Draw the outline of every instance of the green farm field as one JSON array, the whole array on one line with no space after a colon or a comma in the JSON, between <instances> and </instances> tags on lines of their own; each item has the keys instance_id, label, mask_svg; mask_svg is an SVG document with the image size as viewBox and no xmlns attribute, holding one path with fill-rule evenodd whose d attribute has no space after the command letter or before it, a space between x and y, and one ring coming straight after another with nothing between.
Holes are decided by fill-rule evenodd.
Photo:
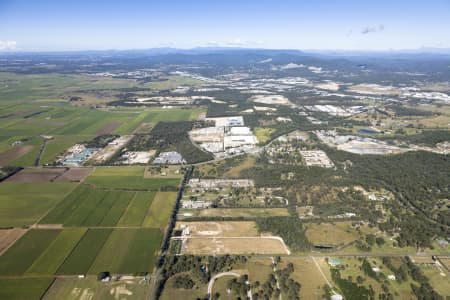
<instances>
[{"instance_id":1,"label":"green farm field","mask_svg":"<svg viewBox=\"0 0 450 300\"><path fill-rule=\"evenodd\" d=\"M71 252L85 233L86 233L87 229L81 228L75 228L73 229L66 229L60 232L58 235L42 254L28 269L25 274L34 276L43 275L53 275Z\"/></svg>"},{"instance_id":2,"label":"green farm field","mask_svg":"<svg viewBox=\"0 0 450 300\"><path fill-rule=\"evenodd\" d=\"M53 282L55 278L47 277L40 277L36 278L29 277L25 278L0 278L0 299L17 300L37 300L41 299L49 287Z\"/></svg>"},{"instance_id":3,"label":"green farm field","mask_svg":"<svg viewBox=\"0 0 450 300\"><path fill-rule=\"evenodd\" d=\"M95 189L86 185L80 185L51 211L46 217L42 219L41 224L63 224L68 227L94 227L99 226L114 227L125 211L130 201L134 196L134 192L120 191L111 191Z\"/></svg>"},{"instance_id":4,"label":"green farm field","mask_svg":"<svg viewBox=\"0 0 450 300\"><path fill-rule=\"evenodd\" d=\"M170 216L174 207L176 201L177 193L175 192L157 192L150 206L149 211L143 222L143 226L145 227L160 228L164 228L167 224Z\"/></svg>"},{"instance_id":5,"label":"green farm field","mask_svg":"<svg viewBox=\"0 0 450 300\"><path fill-rule=\"evenodd\" d=\"M89 270L89 274L96 274L106 270L114 274L130 274L142 272L151 272L154 266L156 256L159 250L162 239L162 235L160 231L156 229L115 229L111 234Z\"/></svg>"},{"instance_id":6,"label":"green farm field","mask_svg":"<svg viewBox=\"0 0 450 300\"><path fill-rule=\"evenodd\" d=\"M58 230L30 230L7 250L0 258L0 275L22 275L46 249L58 235L62 231Z\"/></svg>"},{"instance_id":7,"label":"green farm field","mask_svg":"<svg viewBox=\"0 0 450 300\"><path fill-rule=\"evenodd\" d=\"M4 182L0 184L0 227L32 225L42 217L54 206L75 188L76 184L70 183L26 183Z\"/></svg>"},{"instance_id":8,"label":"green farm field","mask_svg":"<svg viewBox=\"0 0 450 300\"><path fill-rule=\"evenodd\" d=\"M100 188L111 189L156 191L164 187L178 187L181 179L173 178L144 178L144 167L97 167L93 173L84 182Z\"/></svg>"},{"instance_id":9,"label":"green farm field","mask_svg":"<svg viewBox=\"0 0 450 300\"><path fill-rule=\"evenodd\" d=\"M124 213L118 223L119 226L141 226L142 223L147 213L155 195L155 192L136 192L133 198L130 202Z\"/></svg>"},{"instance_id":10,"label":"green farm field","mask_svg":"<svg viewBox=\"0 0 450 300\"><path fill-rule=\"evenodd\" d=\"M96 258L112 231L112 229L89 229L86 233L81 240L73 250L58 270L56 274L67 275L86 274L88 271L91 265Z\"/></svg>"}]
</instances>

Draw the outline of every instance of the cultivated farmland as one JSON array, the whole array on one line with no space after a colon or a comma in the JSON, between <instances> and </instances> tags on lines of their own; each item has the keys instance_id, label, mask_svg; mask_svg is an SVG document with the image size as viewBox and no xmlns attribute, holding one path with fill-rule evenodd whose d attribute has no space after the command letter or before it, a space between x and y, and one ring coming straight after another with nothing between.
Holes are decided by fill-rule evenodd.
<instances>
[{"instance_id":1,"label":"cultivated farmland","mask_svg":"<svg viewBox=\"0 0 450 300\"><path fill-rule=\"evenodd\" d=\"M57 272L59 274L69 275L78 274L86 274L95 259L112 231L111 229L90 229L84 236L72 252L64 262Z\"/></svg>"},{"instance_id":2,"label":"cultivated farmland","mask_svg":"<svg viewBox=\"0 0 450 300\"><path fill-rule=\"evenodd\" d=\"M5 182L0 184L0 227L30 225L34 223L45 214L51 208L64 198L75 186L73 183L23 183Z\"/></svg>"},{"instance_id":3,"label":"cultivated farmland","mask_svg":"<svg viewBox=\"0 0 450 300\"><path fill-rule=\"evenodd\" d=\"M60 232L60 230L30 230L4 253L0 258L0 274L5 275L22 275L33 263L47 248L57 236Z\"/></svg>"},{"instance_id":4,"label":"cultivated farmland","mask_svg":"<svg viewBox=\"0 0 450 300\"><path fill-rule=\"evenodd\" d=\"M155 229L115 229L111 234L89 270L89 273L94 274L104 271L109 271L115 274L131 274L141 272L151 272L154 265L156 255L159 249L162 237L160 231Z\"/></svg>"},{"instance_id":5,"label":"cultivated farmland","mask_svg":"<svg viewBox=\"0 0 450 300\"><path fill-rule=\"evenodd\" d=\"M22 300L26 299L28 300L41 299L41 298L52 283L54 279L50 277L42 277L38 278L0 278L0 299L17 300Z\"/></svg>"}]
</instances>

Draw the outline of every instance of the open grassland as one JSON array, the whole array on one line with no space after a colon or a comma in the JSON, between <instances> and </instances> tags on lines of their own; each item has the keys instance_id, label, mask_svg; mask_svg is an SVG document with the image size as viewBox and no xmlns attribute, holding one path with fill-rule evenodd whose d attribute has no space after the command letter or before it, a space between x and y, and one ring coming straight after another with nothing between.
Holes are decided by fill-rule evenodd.
<instances>
[{"instance_id":1,"label":"open grassland","mask_svg":"<svg viewBox=\"0 0 450 300\"><path fill-rule=\"evenodd\" d=\"M248 272L249 280L253 283L257 282L258 280L261 284L265 282L268 278L269 274L273 273L272 261L269 257L267 258L252 258L248 260L245 266L245 268Z\"/></svg>"},{"instance_id":2,"label":"open grassland","mask_svg":"<svg viewBox=\"0 0 450 300\"><path fill-rule=\"evenodd\" d=\"M148 213L143 222L142 226L146 227L159 228L163 228L167 225L169 218L171 215L176 201L177 193L175 192L157 192L149 208Z\"/></svg>"},{"instance_id":3,"label":"open grassland","mask_svg":"<svg viewBox=\"0 0 450 300\"><path fill-rule=\"evenodd\" d=\"M64 198L76 185L72 183L24 183L4 182L0 184L0 227L29 225L34 223L46 213L51 208Z\"/></svg>"},{"instance_id":4,"label":"open grassland","mask_svg":"<svg viewBox=\"0 0 450 300\"><path fill-rule=\"evenodd\" d=\"M141 279L130 279L106 283L97 281L95 277L89 277L84 279L72 278L57 278L43 298L46 300L88 300L97 300L118 299L123 300L148 299L150 291L149 285L139 282Z\"/></svg>"},{"instance_id":5,"label":"open grassland","mask_svg":"<svg viewBox=\"0 0 450 300\"><path fill-rule=\"evenodd\" d=\"M94 274L107 270L115 274L130 274L142 272L152 272L154 265L156 256L159 250L162 239L162 233L157 229L115 229L111 234L88 272Z\"/></svg>"},{"instance_id":6,"label":"open grassland","mask_svg":"<svg viewBox=\"0 0 450 300\"><path fill-rule=\"evenodd\" d=\"M78 228L72 229L65 229L61 232L58 235L42 254L28 269L25 274L28 275L53 275L71 252L88 229Z\"/></svg>"},{"instance_id":7,"label":"open grassland","mask_svg":"<svg viewBox=\"0 0 450 300\"><path fill-rule=\"evenodd\" d=\"M236 278L235 276L227 275L219 278L215 280L212 290L212 295L216 294L217 293L221 295L219 299L241 299L238 294L237 295L235 291L229 290L228 286L228 282L233 279Z\"/></svg>"},{"instance_id":8,"label":"open grassland","mask_svg":"<svg viewBox=\"0 0 450 300\"><path fill-rule=\"evenodd\" d=\"M152 89L157 90L161 90L174 89L178 87L179 86L194 86L202 84L202 81L188 77L175 75L173 76L169 76L168 79L169 80L151 82L145 83L145 86Z\"/></svg>"},{"instance_id":9,"label":"open grassland","mask_svg":"<svg viewBox=\"0 0 450 300\"><path fill-rule=\"evenodd\" d=\"M344 245L348 244L358 239L360 235L357 230L351 226L351 222L335 222L333 223L311 223L307 225L306 236L311 243L315 245L329 245L333 246Z\"/></svg>"},{"instance_id":10,"label":"open grassland","mask_svg":"<svg viewBox=\"0 0 450 300\"><path fill-rule=\"evenodd\" d=\"M177 277L183 275L190 275L191 278L195 278L188 272L180 273L168 279L165 285L162 293L160 299L163 300L186 299L202 299L206 296L207 292L207 285L202 283L197 280L195 281L196 285L192 289L174 288L174 282Z\"/></svg>"},{"instance_id":11,"label":"open grassland","mask_svg":"<svg viewBox=\"0 0 450 300\"><path fill-rule=\"evenodd\" d=\"M225 160L201 164L195 167L194 177L219 178L248 178L246 177L242 177L242 172L255 166L256 161L256 157L253 155L243 155Z\"/></svg>"},{"instance_id":12,"label":"open grassland","mask_svg":"<svg viewBox=\"0 0 450 300\"><path fill-rule=\"evenodd\" d=\"M155 193L153 192L136 192L133 197L118 223L119 226L141 226L142 223L146 215L153 200Z\"/></svg>"},{"instance_id":13,"label":"open grassland","mask_svg":"<svg viewBox=\"0 0 450 300\"><path fill-rule=\"evenodd\" d=\"M90 229L84 236L64 262L57 272L59 274L66 275L83 274L87 273L91 265L96 258L112 231L112 229Z\"/></svg>"},{"instance_id":14,"label":"open grassland","mask_svg":"<svg viewBox=\"0 0 450 300\"><path fill-rule=\"evenodd\" d=\"M162 187L176 187L180 184L180 179L174 178L144 178L144 167L113 167L115 168L107 167L98 167L85 181L85 183L93 185L97 187L113 189L134 190L158 190Z\"/></svg>"},{"instance_id":15,"label":"open grassland","mask_svg":"<svg viewBox=\"0 0 450 300\"><path fill-rule=\"evenodd\" d=\"M447 298L445 297L450 298L450 281L449 279L450 273L442 269L443 270L441 270L435 266L420 266L420 268L424 274L429 280L431 285L442 297Z\"/></svg>"},{"instance_id":16,"label":"open grassland","mask_svg":"<svg viewBox=\"0 0 450 300\"><path fill-rule=\"evenodd\" d=\"M176 229L181 229L182 225L189 227L190 235L194 237L209 236L225 237L254 236L260 236L256 226L255 222L249 221L224 221L216 222L212 221L194 222L185 222L179 221L176 225Z\"/></svg>"},{"instance_id":17,"label":"open grassland","mask_svg":"<svg viewBox=\"0 0 450 300\"><path fill-rule=\"evenodd\" d=\"M274 128L260 127L256 127L254 130L256 136L258 141L260 144L264 144L268 141L270 140L272 134L276 131Z\"/></svg>"},{"instance_id":18,"label":"open grassland","mask_svg":"<svg viewBox=\"0 0 450 300\"><path fill-rule=\"evenodd\" d=\"M22 275L31 265L46 249L52 242L60 232L60 230L30 230L20 239L7 250L0 258L0 275Z\"/></svg>"},{"instance_id":19,"label":"open grassland","mask_svg":"<svg viewBox=\"0 0 450 300\"><path fill-rule=\"evenodd\" d=\"M240 161L238 165L234 166L233 166L223 174L224 177L231 178L241 178L241 174L243 170L249 169L255 166L256 161L256 157L255 156L247 155L244 160Z\"/></svg>"},{"instance_id":20,"label":"open grassland","mask_svg":"<svg viewBox=\"0 0 450 300\"><path fill-rule=\"evenodd\" d=\"M180 178L182 177L181 168L178 166L166 166L162 167L156 166L158 167L152 166L150 166L145 168L144 174L144 178Z\"/></svg>"},{"instance_id":21,"label":"open grassland","mask_svg":"<svg viewBox=\"0 0 450 300\"><path fill-rule=\"evenodd\" d=\"M230 238L219 237L209 238L198 237L194 238L189 238L186 243L184 250L186 254L201 255L217 255L234 254L238 255L249 254L287 254L287 250L283 242L275 238L254 237Z\"/></svg>"},{"instance_id":22,"label":"open grassland","mask_svg":"<svg viewBox=\"0 0 450 300\"><path fill-rule=\"evenodd\" d=\"M215 218L219 217L234 218L258 218L262 217L283 216L290 216L286 208L211 208L209 209L198 210L184 209L180 210L180 214L189 217L191 216L196 217L203 217L208 218L212 217Z\"/></svg>"},{"instance_id":23,"label":"open grassland","mask_svg":"<svg viewBox=\"0 0 450 300\"><path fill-rule=\"evenodd\" d=\"M135 117L124 123L114 131L118 134L127 134L131 133L137 129L142 123L145 123L154 125L159 122L164 121L192 121L197 120L198 116L201 112L205 112L205 109L172 109L152 108L141 110L134 114Z\"/></svg>"},{"instance_id":24,"label":"open grassland","mask_svg":"<svg viewBox=\"0 0 450 300\"><path fill-rule=\"evenodd\" d=\"M379 294L384 293L380 282L369 276L364 273L361 268L362 263L363 262L355 258L338 258L345 267L344 270L341 270L341 278L348 278L349 275L353 278L360 276L364 278L364 286L369 287L367 286L371 285L375 292L375 297L378 297ZM404 282L400 283L396 281L389 281L388 289L391 294L395 295L399 299L414 299L415 297L411 289L411 283L415 282L410 278ZM387 267L382 264L381 259L377 258L368 258L368 262L370 263L371 267L379 267L380 271L377 272L377 276L381 276L382 273L386 276L393 273Z\"/></svg>"},{"instance_id":25,"label":"open grassland","mask_svg":"<svg viewBox=\"0 0 450 300\"><path fill-rule=\"evenodd\" d=\"M40 300L48 288L54 280L53 278L42 277L40 278L0 278L0 299L17 300Z\"/></svg>"},{"instance_id":26,"label":"open grassland","mask_svg":"<svg viewBox=\"0 0 450 300\"><path fill-rule=\"evenodd\" d=\"M292 278L301 284L300 295L302 299L308 299L315 300L324 299L324 293L323 286L327 284L325 279L312 259L313 258L283 258L278 268L281 269L285 267L289 263L293 263L294 267L294 273L292 274Z\"/></svg>"},{"instance_id":27,"label":"open grassland","mask_svg":"<svg viewBox=\"0 0 450 300\"><path fill-rule=\"evenodd\" d=\"M21 103L32 100L39 101L37 100L61 99L61 94L68 93L72 93L76 91L86 91L108 89L130 88L136 86L136 81L130 80L102 77L96 77L85 75L40 74L34 74L28 75L0 72L0 80L6 80L9 82L8 87L1 89L0 97L6 102L11 103Z\"/></svg>"}]
</instances>

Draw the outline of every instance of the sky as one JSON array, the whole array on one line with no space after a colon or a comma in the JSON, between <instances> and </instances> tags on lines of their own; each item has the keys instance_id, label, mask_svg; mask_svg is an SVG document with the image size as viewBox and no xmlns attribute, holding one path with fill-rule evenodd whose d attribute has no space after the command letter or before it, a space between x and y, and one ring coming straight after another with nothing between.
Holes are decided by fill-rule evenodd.
<instances>
[{"instance_id":1,"label":"sky","mask_svg":"<svg viewBox=\"0 0 450 300\"><path fill-rule=\"evenodd\" d=\"M437 48L450 48L450 0L380 0L376 1L354 0L299 0L293 1L239 0L149 0L145 1L131 0L89 0L37 0L0 0L0 51L52 51L75 50L142 49L161 47L188 48L217 46L284 49L351 50L388 50L415 49L424 47Z\"/></svg>"}]
</instances>

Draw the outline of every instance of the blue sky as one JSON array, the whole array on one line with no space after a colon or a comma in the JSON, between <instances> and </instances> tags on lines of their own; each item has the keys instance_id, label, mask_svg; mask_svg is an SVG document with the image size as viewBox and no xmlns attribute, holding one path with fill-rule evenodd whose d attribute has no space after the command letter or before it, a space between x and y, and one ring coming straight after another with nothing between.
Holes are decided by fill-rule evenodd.
<instances>
[{"instance_id":1,"label":"blue sky","mask_svg":"<svg viewBox=\"0 0 450 300\"><path fill-rule=\"evenodd\" d=\"M0 0L0 50L56 50L121 49L140 49L156 47L167 47L188 48L200 46L221 46L304 49L341 49L364 50L408 49L426 47L450 48L450 0L444 0L397 0L385 1L345 0L277 1L251 0L203 1L197 0L134 1L36 0Z\"/></svg>"}]
</instances>

